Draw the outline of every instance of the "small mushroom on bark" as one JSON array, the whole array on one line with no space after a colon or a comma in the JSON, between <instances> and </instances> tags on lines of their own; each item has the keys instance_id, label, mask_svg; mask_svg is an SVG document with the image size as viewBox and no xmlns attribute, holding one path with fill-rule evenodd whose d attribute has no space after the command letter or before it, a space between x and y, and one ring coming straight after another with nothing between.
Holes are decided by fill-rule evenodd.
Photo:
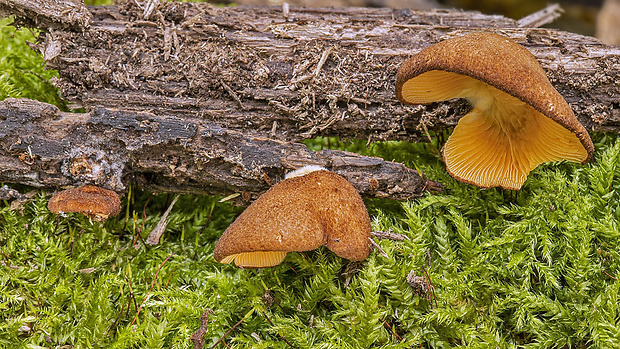
<instances>
[{"instance_id":1,"label":"small mushroom on bark","mask_svg":"<svg viewBox=\"0 0 620 349\"><path fill-rule=\"evenodd\" d=\"M248 268L262 268L281 264L288 252L312 250L324 245L338 256L355 261L363 260L370 254L370 238L371 226L367 210L358 192L346 179L322 168L303 168L290 174L263 194L253 203L228 227L215 246L214 257L219 262L228 264L234 261L237 266Z\"/></svg>"},{"instance_id":2,"label":"small mushroom on bark","mask_svg":"<svg viewBox=\"0 0 620 349\"><path fill-rule=\"evenodd\" d=\"M59 214L76 212L83 214L96 221L103 221L112 216L117 216L120 212L120 200L118 194L114 191L90 185L85 185L80 187L61 191L54 195L48 202L48 209L53 213Z\"/></svg>"},{"instance_id":3,"label":"small mushroom on bark","mask_svg":"<svg viewBox=\"0 0 620 349\"><path fill-rule=\"evenodd\" d=\"M593 144L586 130L579 122L566 102L548 80L543 69L533 55L522 46L503 36L490 33L475 33L442 41L424 49L400 66L396 80L396 93L399 100L407 104L425 104L457 98L466 98L474 108L461 119L443 148L443 156L448 172L458 180L482 187L501 187L514 190L520 189L530 171L540 164L564 159L585 164L590 160L593 150Z\"/></svg>"}]
</instances>

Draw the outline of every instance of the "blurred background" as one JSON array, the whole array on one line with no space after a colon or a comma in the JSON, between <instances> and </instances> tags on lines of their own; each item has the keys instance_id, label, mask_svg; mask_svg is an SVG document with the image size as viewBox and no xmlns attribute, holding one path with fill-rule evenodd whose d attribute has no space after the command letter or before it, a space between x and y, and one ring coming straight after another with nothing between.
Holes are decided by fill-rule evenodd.
<instances>
[{"instance_id":1,"label":"blurred background","mask_svg":"<svg viewBox=\"0 0 620 349\"><path fill-rule=\"evenodd\" d=\"M485 14L498 14L514 19L518 19L544 8L549 4L545 1L533 0L214 0L209 2L224 4L253 5L279 5L285 2L292 6L319 7L335 7L352 6L406 8L422 10L428 10L434 8L452 8L478 11ZM558 3L566 11L560 18L545 26L590 36L596 36L607 44L620 44L620 0L562 0L553 3Z\"/></svg>"},{"instance_id":2,"label":"blurred background","mask_svg":"<svg viewBox=\"0 0 620 349\"><path fill-rule=\"evenodd\" d=\"M446 8L476 11L490 15L502 15L516 20L535 12L544 9L548 4L558 3L564 11L561 17L543 27L554 28L579 34L598 37L603 43L611 45L620 45L620 0L564 0L547 2L538 0L178 0L182 1L203 1L221 5L280 5L285 2L292 6L315 7L345 7L349 6L405 8L417 10L428 10L436 8ZM83 0L88 5L102 5L111 3L115 0Z\"/></svg>"}]
</instances>

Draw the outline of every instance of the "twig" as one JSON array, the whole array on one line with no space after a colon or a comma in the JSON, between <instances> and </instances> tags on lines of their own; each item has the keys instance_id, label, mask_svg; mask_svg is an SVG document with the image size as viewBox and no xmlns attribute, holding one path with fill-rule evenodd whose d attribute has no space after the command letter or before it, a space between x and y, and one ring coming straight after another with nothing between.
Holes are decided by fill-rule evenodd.
<instances>
[{"instance_id":1,"label":"twig","mask_svg":"<svg viewBox=\"0 0 620 349\"><path fill-rule=\"evenodd\" d=\"M247 318L253 313L254 309L252 308L249 312L234 325L210 348L213 349L221 342L238 326Z\"/></svg>"},{"instance_id":2,"label":"twig","mask_svg":"<svg viewBox=\"0 0 620 349\"><path fill-rule=\"evenodd\" d=\"M246 110L246 107L235 92L222 80L220 78L219 81L220 83L224 88L238 104L242 110Z\"/></svg>"},{"instance_id":3,"label":"twig","mask_svg":"<svg viewBox=\"0 0 620 349\"><path fill-rule=\"evenodd\" d=\"M160 265L157 270L153 280L150 288L140 306L137 311L136 315L130 325L130 326L134 324L137 319L138 315L139 317L140 312L148 298L149 294L152 290L157 279L159 273L164 264L172 257L176 254L174 253L173 253L167 257Z\"/></svg>"},{"instance_id":4,"label":"twig","mask_svg":"<svg viewBox=\"0 0 620 349\"><path fill-rule=\"evenodd\" d=\"M233 193L219 200L218 202L221 203L231 200L241 195L240 193Z\"/></svg>"},{"instance_id":5,"label":"twig","mask_svg":"<svg viewBox=\"0 0 620 349\"><path fill-rule=\"evenodd\" d=\"M388 322L384 319L382 319L384 323L384 324L388 329L390 331L394 334L399 341L402 341L402 339L398 334L394 328L395 327L390 326Z\"/></svg>"},{"instance_id":6,"label":"twig","mask_svg":"<svg viewBox=\"0 0 620 349\"><path fill-rule=\"evenodd\" d=\"M369 238L369 239L371 243L384 257L389 258L389 257L383 249L370 237Z\"/></svg>"},{"instance_id":7,"label":"twig","mask_svg":"<svg viewBox=\"0 0 620 349\"><path fill-rule=\"evenodd\" d=\"M285 20L288 20L289 12L289 4L285 2L282 5L282 10L283 16Z\"/></svg>"},{"instance_id":8,"label":"twig","mask_svg":"<svg viewBox=\"0 0 620 349\"><path fill-rule=\"evenodd\" d=\"M148 3L147 3L143 13L143 18L147 21L150 17L154 9L158 6L159 2L158 0L149 0Z\"/></svg>"},{"instance_id":9,"label":"twig","mask_svg":"<svg viewBox=\"0 0 620 349\"><path fill-rule=\"evenodd\" d=\"M325 63L328 57L331 53L333 51L333 47L329 47L328 49L323 52L321 57L313 73L313 77L317 77L319 75L320 71Z\"/></svg>"},{"instance_id":10,"label":"twig","mask_svg":"<svg viewBox=\"0 0 620 349\"><path fill-rule=\"evenodd\" d=\"M310 79L314 78L318 76L329 55L330 55L333 50L333 47L329 47L327 50L323 51L322 55L315 69L312 74L305 75L298 78L292 81L291 80L291 85L293 85Z\"/></svg>"},{"instance_id":11,"label":"twig","mask_svg":"<svg viewBox=\"0 0 620 349\"><path fill-rule=\"evenodd\" d=\"M617 281L618 279L616 277L612 276L609 274L604 270L602 270L604 274L605 274L611 278Z\"/></svg>"},{"instance_id":12,"label":"twig","mask_svg":"<svg viewBox=\"0 0 620 349\"><path fill-rule=\"evenodd\" d=\"M539 11L535 12L520 19L517 22L518 27L523 28L537 28L549 23L553 22L555 19L559 18L564 11L558 4L552 4Z\"/></svg>"},{"instance_id":13,"label":"twig","mask_svg":"<svg viewBox=\"0 0 620 349\"><path fill-rule=\"evenodd\" d=\"M403 234L394 233L389 229L386 231L373 231L372 230L371 235L379 239L385 239L398 241L409 240L411 239L407 236Z\"/></svg>"},{"instance_id":14,"label":"twig","mask_svg":"<svg viewBox=\"0 0 620 349\"><path fill-rule=\"evenodd\" d=\"M289 345L289 346L294 348L294 346L289 342L286 339L281 333L278 333L284 342ZM263 315L272 327L273 326L274 326L270 319L268 317L264 310L263 312L261 309L261 311Z\"/></svg>"}]
</instances>

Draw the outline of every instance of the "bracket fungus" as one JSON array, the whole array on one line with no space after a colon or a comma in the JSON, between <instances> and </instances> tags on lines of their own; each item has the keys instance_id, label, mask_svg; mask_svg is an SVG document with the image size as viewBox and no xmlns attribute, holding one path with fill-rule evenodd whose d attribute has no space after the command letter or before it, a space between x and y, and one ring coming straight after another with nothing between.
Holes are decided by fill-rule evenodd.
<instances>
[{"instance_id":1,"label":"bracket fungus","mask_svg":"<svg viewBox=\"0 0 620 349\"><path fill-rule=\"evenodd\" d=\"M282 263L288 252L312 250L324 245L340 257L356 261L364 260L370 254L370 237L371 227L368 212L358 192L345 178L319 167L311 167L298 170L288 174L286 178L272 187L254 202L228 227L216 244L214 252L215 259L219 262L228 264L234 261L237 266L248 268L261 268L274 266Z\"/></svg>"},{"instance_id":2,"label":"bracket fungus","mask_svg":"<svg viewBox=\"0 0 620 349\"><path fill-rule=\"evenodd\" d=\"M554 161L567 160L584 164L590 160L593 150L593 144L585 128L580 124L567 103L549 81L536 58L524 47L501 35L480 32L449 39L427 47L401 65L396 77L396 92L398 100L407 104L426 104L457 98L466 98L473 107L469 113L462 117L443 148L443 156L448 172L458 180L482 187L501 187L514 190L520 189L530 171L540 164Z\"/></svg>"},{"instance_id":3,"label":"bracket fungus","mask_svg":"<svg viewBox=\"0 0 620 349\"><path fill-rule=\"evenodd\" d=\"M96 221L104 221L109 217L118 215L120 212L120 200L118 194L114 191L90 185L85 185L80 187L61 191L55 194L48 202L48 208L51 212L56 214L71 213L77 212L83 214Z\"/></svg>"}]
</instances>

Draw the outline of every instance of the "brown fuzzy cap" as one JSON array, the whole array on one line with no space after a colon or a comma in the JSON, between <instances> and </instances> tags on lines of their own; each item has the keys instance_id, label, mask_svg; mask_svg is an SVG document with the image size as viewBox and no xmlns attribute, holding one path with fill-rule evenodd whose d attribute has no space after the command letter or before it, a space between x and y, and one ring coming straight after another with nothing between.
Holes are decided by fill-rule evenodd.
<instances>
[{"instance_id":1,"label":"brown fuzzy cap","mask_svg":"<svg viewBox=\"0 0 620 349\"><path fill-rule=\"evenodd\" d=\"M83 214L96 221L103 221L109 217L118 215L120 212L120 200L118 194L114 191L90 185L84 185L84 186L72 189L64 190L54 195L48 202L48 209L53 213L71 213L75 212Z\"/></svg>"},{"instance_id":2,"label":"brown fuzzy cap","mask_svg":"<svg viewBox=\"0 0 620 349\"><path fill-rule=\"evenodd\" d=\"M287 252L312 250L324 245L339 256L352 260L363 260L370 254L370 221L365 205L355 188L344 178L332 172L324 170L318 170L302 176L285 179L272 187L247 208L226 230L215 246L214 257L218 261L232 262L227 257L250 252L265 251L280 251ZM256 264L249 267L258 267Z\"/></svg>"},{"instance_id":3,"label":"brown fuzzy cap","mask_svg":"<svg viewBox=\"0 0 620 349\"><path fill-rule=\"evenodd\" d=\"M427 47L399 67L396 80L396 96L402 102L408 104L426 104L406 97L406 91L403 87L407 81L427 72L435 70L462 74L484 82L526 103L575 134L589 155L580 163L585 164L590 160L594 149L593 144L585 128L580 123L564 99L550 83L544 71L534 56L525 48L506 37L491 33L479 32L449 39ZM460 96L448 96L445 100L462 97Z\"/></svg>"}]
</instances>

